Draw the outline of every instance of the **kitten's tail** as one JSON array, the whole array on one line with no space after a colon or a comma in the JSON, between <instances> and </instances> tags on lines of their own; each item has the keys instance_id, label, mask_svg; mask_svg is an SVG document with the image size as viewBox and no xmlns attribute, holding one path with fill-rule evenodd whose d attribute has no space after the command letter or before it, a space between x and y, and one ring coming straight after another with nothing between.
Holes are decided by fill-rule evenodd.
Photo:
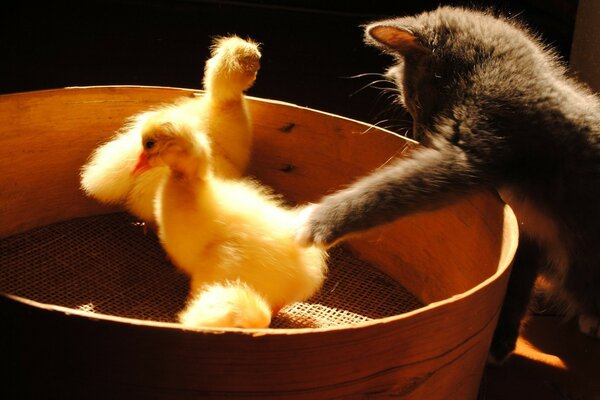
<instances>
[{"instance_id":1,"label":"kitten's tail","mask_svg":"<svg viewBox=\"0 0 600 400\"><path fill-rule=\"evenodd\" d=\"M179 320L183 325L193 327L226 327L249 328L267 328L270 324L272 313L271 308L263 297L245 283L238 281L218 283L204 286L192 297L187 306L179 315Z\"/></svg>"}]
</instances>

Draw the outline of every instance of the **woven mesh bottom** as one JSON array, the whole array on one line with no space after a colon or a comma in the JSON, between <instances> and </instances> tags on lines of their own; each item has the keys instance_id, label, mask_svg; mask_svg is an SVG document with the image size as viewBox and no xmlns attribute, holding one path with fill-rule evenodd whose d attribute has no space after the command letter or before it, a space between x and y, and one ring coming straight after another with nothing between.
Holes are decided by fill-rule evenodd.
<instances>
[{"instance_id":1,"label":"woven mesh bottom","mask_svg":"<svg viewBox=\"0 0 600 400\"><path fill-rule=\"evenodd\" d=\"M189 282L187 277L170 264L155 235L144 233L144 228L125 212L70 220L38 228L0 240L0 291L37 301L92 312L139 319L169 322L175 322L177 313L185 303ZM328 277L321 291L307 301L288 305L272 320L271 328L327 327L347 325L399 314L419 308L423 305L408 291L376 268L356 258L340 247L331 250Z\"/></svg>"}]
</instances>

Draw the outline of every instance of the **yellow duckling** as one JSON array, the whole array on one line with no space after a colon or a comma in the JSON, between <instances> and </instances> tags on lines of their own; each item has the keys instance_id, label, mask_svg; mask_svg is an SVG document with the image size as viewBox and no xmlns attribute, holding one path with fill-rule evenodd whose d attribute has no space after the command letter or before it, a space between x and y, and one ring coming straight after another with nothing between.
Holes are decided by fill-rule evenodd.
<instances>
[{"instance_id":1,"label":"yellow duckling","mask_svg":"<svg viewBox=\"0 0 600 400\"><path fill-rule=\"evenodd\" d=\"M212 144L214 173L225 178L240 178L244 173L249 161L252 141L251 120L243 93L254 83L260 64L261 54L257 43L234 36L216 39L211 50L211 58L206 61L203 84L206 94L195 98L184 98L172 104L163 105L133 116L113 138L96 149L81 170L81 188L89 195L104 203L124 205L130 212L146 222L154 223L153 202L158 184L167 173L167 168L156 168L143 174L131 174L141 149L141 130L151 119L181 121L208 136Z\"/></svg>"},{"instance_id":2,"label":"yellow duckling","mask_svg":"<svg viewBox=\"0 0 600 400\"><path fill-rule=\"evenodd\" d=\"M320 288L326 274L326 251L313 247L300 247L294 240L294 226L299 210L286 207L272 194L256 182L248 179L230 180L219 177L213 171L213 156L209 137L198 133L195 126L187 124L185 120L166 120L152 117L142 129L142 152L135 168L136 174L166 165L168 171L158 188L154 209L159 238L171 261L191 277L191 290L188 304L180 315L180 321L189 326L263 328L269 325L272 315L287 304L309 298Z\"/></svg>"}]
</instances>

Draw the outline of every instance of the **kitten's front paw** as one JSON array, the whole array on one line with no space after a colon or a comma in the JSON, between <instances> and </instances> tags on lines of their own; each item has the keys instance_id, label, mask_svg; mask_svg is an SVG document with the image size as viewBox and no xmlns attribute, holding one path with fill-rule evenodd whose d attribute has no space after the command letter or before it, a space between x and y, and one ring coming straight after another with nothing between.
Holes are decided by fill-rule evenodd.
<instances>
[{"instance_id":1,"label":"kitten's front paw","mask_svg":"<svg viewBox=\"0 0 600 400\"><path fill-rule=\"evenodd\" d=\"M319 206L316 204L311 204L302 209L302 210L298 215L296 222L296 228L295 241L300 245L306 247L313 245L322 248L326 248L332 245L334 240L328 229L326 229L326 225L318 221L317 212Z\"/></svg>"},{"instance_id":2,"label":"kitten's front paw","mask_svg":"<svg viewBox=\"0 0 600 400\"><path fill-rule=\"evenodd\" d=\"M578 320L579 330L583 333L590 336L600 339L600 319L597 317L585 314L580 315Z\"/></svg>"},{"instance_id":3,"label":"kitten's front paw","mask_svg":"<svg viewBox=\"0 0 600 400\"><path fill-rule=\"evenodd\" d=\"M310 223L310 216L312 212L316 205L312 204L303 208L296 218L296 225L295 242L304 247L310 246L314 244L314 239L311 228Z\"/></svg>"}]
</instances>

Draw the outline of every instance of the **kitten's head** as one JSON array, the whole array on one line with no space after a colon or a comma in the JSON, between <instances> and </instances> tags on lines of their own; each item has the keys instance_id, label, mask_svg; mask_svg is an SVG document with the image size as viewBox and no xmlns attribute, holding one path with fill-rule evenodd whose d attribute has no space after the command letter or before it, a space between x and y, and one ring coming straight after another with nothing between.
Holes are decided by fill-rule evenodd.
<instances>
[{"instance_id":1,"label":"kitten's head","mask_svg":"<svg viewBox=\"0 0 600 400\"><path fill-rule=\"evenodd\" d=\"M399 101L410 113L414 120L413 133L418 140L426 139L427 128L433 125L438 117L475 91L484 74L489 72L486 65L500 65L508 59L510 67L499 67L497 80L502 82L502 74L510 75L509 68L519 69L519 64L527 63L526 58L539 51L531 37L515 22L495 17L488 13L452 7L441 7L433 11L411 16L380 21L365 25L365 39L368 44L376 46L395 57L396 62L387 72L387 77L395 82L399 90ZM494 86L489 76L485 85L485 91Z\"/></svg>"}]
</instances>

